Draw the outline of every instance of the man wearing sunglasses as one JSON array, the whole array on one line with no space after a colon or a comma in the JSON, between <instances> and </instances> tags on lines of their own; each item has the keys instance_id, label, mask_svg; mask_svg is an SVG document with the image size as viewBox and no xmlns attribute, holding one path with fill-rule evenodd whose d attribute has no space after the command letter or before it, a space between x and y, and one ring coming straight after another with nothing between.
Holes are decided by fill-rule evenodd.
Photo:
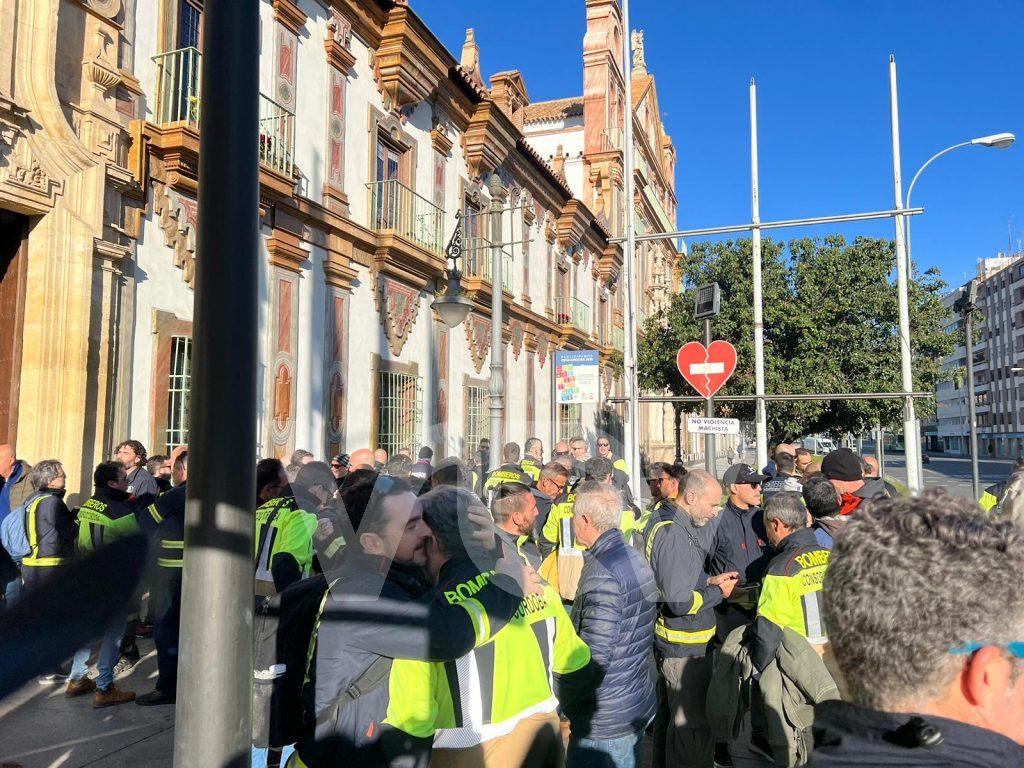
<instances>
[{"instance_id":1,"label":"man wearing sunglasses","mask_svg":"<svg viewBox=\"0 0 1024 768\"><path fill-rule=\"evenodd\" d=\"M1024 529L987 518L974 503L937 492L914 498L879 499L857 511L836 539L823 593L823 616L834 658L845 685L844 700L820 704L815 711L816 747L809 764L818 768L841 766L908 766L990 768L1024 765L1024 590Z\"/></svg>"},{"instance_id":2,"label":"man wearing sunglasses","mask_svg":"<svg viewBox=\"0 0 1024 768\"><path fill-rule=\"evenodd\" d=\"M714 575L731 572L739 572L739 587L751 586L749 590L740 589L734 595L735 599L724 602L718 607L718 636L723 639L736 627L753 620L757 603L757 594L753 586L761 582L772 553L766 533L762 510L760 505L762 484L770 478L754 471L748 464L738 463L729 467L723 475L723 484L729 499L723 507L710 556L710 573Z\"/></svg>"}]
</instances>

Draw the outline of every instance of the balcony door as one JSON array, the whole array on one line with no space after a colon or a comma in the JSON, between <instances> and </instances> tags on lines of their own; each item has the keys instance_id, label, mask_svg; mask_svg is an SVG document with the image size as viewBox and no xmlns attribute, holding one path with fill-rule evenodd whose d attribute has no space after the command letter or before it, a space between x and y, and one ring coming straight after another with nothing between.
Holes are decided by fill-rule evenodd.
<instances>
[{"instance_id":1,"label":"balcony door","mask_svg":"<svg viewBox=\"0 0 1024 768\"><path fill-rule=\"evenodd\" d=\"M402 165L403 153L393 145L379 138L377 143L376 158L376 171L377 189L375 209L376 228L402 230L399 219L402 207Z\"/></svg>"}]
</instances>

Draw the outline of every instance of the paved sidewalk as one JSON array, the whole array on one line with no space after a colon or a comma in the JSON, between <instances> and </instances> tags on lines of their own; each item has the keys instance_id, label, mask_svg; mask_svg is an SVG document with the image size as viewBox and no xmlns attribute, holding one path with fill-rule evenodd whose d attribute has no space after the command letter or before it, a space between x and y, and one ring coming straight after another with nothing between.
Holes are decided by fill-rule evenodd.
<instances>
[{"instance_id":1,"label":"paved sidewalk","mask_svg":"<svg viewBox=\"0 0 1024 768\"><path fill-rule=\"evenodd\" d=\"M91 695L69 700L64 697L64 686L51 685L43 686L34 681L0 703L0 768L140 768L168 768L172 765L174 714L174 706L140 707L133 703L93 710ZM116 682L119 687L141 694L152 690L156 680L156 658L152 640L139 640L143 660Z\"/></svg>"}]
</instances>

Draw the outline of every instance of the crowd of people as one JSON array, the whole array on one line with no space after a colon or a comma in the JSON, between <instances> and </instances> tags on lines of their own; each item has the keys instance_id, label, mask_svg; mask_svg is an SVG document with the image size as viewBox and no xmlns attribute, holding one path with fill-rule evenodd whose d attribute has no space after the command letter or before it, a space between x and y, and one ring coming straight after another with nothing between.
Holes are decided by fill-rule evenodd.
<instances>
[{"instance_id":1,"label":"crowd of people","mask_svg":"<svg viewBox=\"0 0 1024 768\"><path fill-rule=\"evenodd\" d=\"M722 476L663 461L645 467L649 498L634 499L628 488L628 467L605 434L596 436L594 455L584 437L555 443L547 462L541 438L504 444L494 462L486 440L468 463L451 456L437 461L429 446L396 454L363 448L321 462L308 450L257 462L254 519L254 765L325 766L653 766L815 765L1023 766L1024 759L1024 598L1016 587L1024 577L1024 463L979 506L937 491L909 499L878 475L878 463L843 447L818 458L795 443L775 445L766 468L732 462ZM148 534L152 564L124 615L40 683L63 686L68 699L91 695L93 706L174 704L176 697L188 450L150 458L139 442L129 439L93 471L93 494L73 511L64 503L65 470L59 461L22 462L11 446L0 446L0 572L5 606L12 607L69 564L121 537ZM136 638L153 635L159 673L153 690L138 695L116 683L140 658Z\"/></svg>"}]
</instances>

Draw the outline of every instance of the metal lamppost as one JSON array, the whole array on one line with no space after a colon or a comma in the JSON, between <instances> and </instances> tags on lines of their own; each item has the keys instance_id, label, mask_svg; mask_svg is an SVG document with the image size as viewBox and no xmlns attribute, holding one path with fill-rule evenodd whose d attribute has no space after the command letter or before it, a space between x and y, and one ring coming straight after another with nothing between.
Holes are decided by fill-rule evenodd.
<instances>
[{"instance_id":1,"label":"metal lamppost","mask_svg":"<svg viewBox=\"0 0 1024 768\"><path fill-rule=\"evenodd\" d=\"M954 304L954 311L961 315L965 322L965 337L967 368L969 435L969 448L971 460L973 499L980 499L980 489L977 444L977 423L975 397L973 337L973 317L978 310L976 305L977 283L973 279L965 288L961 296Z\"/></svg>"},{"instance_id":2,"label":"metal lamppost","mask_svg":"<svg viewBox=\"0 0 1024 768\"><path fill-rule=\"evenodd\" d=\"M443 322L450 328L456 327L464 321L473 307L472 301L463 295L463 290L461 284L461 273L458 266L462 253L462 229L461 212L456 211L456 221L455 228L445 251L446 258L448 262L447 275L448 280L446 293L434 299L431 306L438 314Z\"/></svg>"},{"instance_id":3,"label":"metal lamppost","mask_svg":"<svg viewBox=\"0 0 1024 768\"><path fill-rule=\"evenodd\" d=\"M936 159L959 148L975 146L1004 149L1008 148L1015 142L1015 134L1004 132L976 138L955 144L936 153L923 164L915 174L908 188L906 199L906 208L910 207L912 194L915 185L924 170ZM908 280L912 278L911 233L910 220L906 219L904 225L906 263L904 269ZM923 477L920 467L923 457L920 451L917 458L919 465L919 475ZM916 423L914 429L918 429Z\"/></svg>"},{"instance_id":4,"label":"metal lamppost","mask_svg":"<svg viewBox=\"0 0 1024 768\"><path fill-rule=\"evenodd\" d=\"M712 342L711 329L711 320L720 313L720 286L716 283L702 285L697 287L696 292L694 318L704 321L704 343L705 349L709 348ZM717 477L716 466L716 436L710 433L705 435L705 468L708 472ZM714 402L712 397L707 397L705 407L705 417L714 418Z\"/></svg>"}]
</instances>

